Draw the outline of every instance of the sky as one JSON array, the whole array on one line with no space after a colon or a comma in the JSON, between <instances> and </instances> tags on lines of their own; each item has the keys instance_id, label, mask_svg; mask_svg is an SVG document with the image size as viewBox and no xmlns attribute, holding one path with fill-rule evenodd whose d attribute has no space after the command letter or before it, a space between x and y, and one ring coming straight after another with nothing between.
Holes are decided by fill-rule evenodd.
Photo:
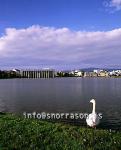
<instances>
[{"instance_id":1,"label":"sky","mask_svg":"<svg viewBox=\"0 0 121 150\"><path fill-rule=\"evenodd\" d=\"M97 68L121 68L121 0L0 0L0 69L5 68L41 68L64 69L77 69L94 67Z\"/></svg>"}]
</instances>

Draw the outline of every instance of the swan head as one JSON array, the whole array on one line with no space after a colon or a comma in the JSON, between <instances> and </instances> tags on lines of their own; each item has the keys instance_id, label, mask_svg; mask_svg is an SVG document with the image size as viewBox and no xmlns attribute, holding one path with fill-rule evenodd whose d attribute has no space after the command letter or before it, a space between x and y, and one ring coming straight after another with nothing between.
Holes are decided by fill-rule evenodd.
<instances>
[{"instance_id":1,"label":"swan head","mask_svg":"<svg viewBox=\"0 0 121 150\"><path fill-rule=\"evenodd\" d=\"M95 101L96 100L92 99L91 98L90 103L95 103Z\"/></svg>"}]
</instances>

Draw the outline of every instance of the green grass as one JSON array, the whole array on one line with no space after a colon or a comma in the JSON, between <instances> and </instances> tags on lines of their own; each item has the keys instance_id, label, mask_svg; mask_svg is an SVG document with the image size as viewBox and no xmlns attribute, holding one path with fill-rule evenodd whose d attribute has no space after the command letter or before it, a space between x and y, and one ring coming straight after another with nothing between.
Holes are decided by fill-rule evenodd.
<instances>
[{"instance_id":1,"label":"green grass","mask_svg":"<svg viewBox=\"0 0 121 150\"><path fill-rule=\"evenodd\" d=\"M31 119L25 119L21 117L9 114L1 114L0 117L0 149L3 150L121 150L121 132L110 132L107 130L102 130L96 129L96 130L88 128L74 126L61 123L54 123L50 122Z\"/></svg>"}]
</instances>

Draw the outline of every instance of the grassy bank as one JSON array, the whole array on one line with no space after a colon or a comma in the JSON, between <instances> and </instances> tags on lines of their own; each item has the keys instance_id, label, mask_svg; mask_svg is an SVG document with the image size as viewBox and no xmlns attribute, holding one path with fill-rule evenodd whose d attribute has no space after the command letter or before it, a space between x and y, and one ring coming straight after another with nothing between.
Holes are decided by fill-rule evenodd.
<instances>
[{"instance_id":1,"label":"grassy bank","mask_svg":"<svg viewBox=\"0 0 121 150\"><path fill-rule=\"evenodd\" d=\"M88 128L73 126L60 123L53 123L44 121L36 120L26 119L16 116L9 114L1 114L0 117L0 149L3 150L9 150L7 149L14 150L65 150L121 150L121 132L110 132L107 130L100 130L96 129L96 130Z\"/></svg>"}]
</instances>

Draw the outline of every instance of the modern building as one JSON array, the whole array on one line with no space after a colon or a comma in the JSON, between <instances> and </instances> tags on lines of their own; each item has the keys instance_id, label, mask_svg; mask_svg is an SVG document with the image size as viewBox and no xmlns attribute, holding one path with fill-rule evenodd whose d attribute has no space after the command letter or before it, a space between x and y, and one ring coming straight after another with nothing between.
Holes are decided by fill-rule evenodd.
<instances>
[{"instance_id":1,"label":"modern building","mask_svg":"<svg viewBox=\"0 0 121 150\"><path fill-rule=\"evenodd\" d=\"M21 73L21 77L24 78L54 78L54 70L52 70L46 69L48 70L43 69L41 70L22 70Z\"/></svg>"}]
</instances>

